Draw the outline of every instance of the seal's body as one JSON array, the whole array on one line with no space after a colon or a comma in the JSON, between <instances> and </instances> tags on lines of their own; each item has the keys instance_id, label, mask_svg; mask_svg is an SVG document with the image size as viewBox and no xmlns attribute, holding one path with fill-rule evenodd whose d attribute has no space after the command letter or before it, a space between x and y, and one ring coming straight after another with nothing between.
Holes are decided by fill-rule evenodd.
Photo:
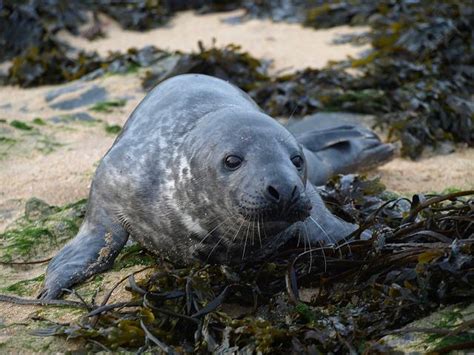
<instances>
[{"instance_id":1,"label":"seal's body","mask_svg":"<svg viewBox=\"0 0 474 355\"><path fill-rule=\"evenodd\" d=\"M262 112L254 102L241 90L222 80L202 75L182 75L163 82L148 94L132 114L118 137L99 165L92 184L86 217L76 237L67 244L49 264L42 298L56 298L66 288L110 267L130 235L147 249L179 263L187 263L196 258L211 262L233 264L262 258L273 252L290 238L296 235L313 243L319 240L336 241L350 234L356 227L337 218L328 211L312 184L327 175L318 173L318 167L309 165L328 159L328 154L337 154L338 144L328 144L320 158L306 130L298 134L308 147L303 146L287 129ZM377 147L384 146L377 138Z\"/></svg>"}]
</instances>

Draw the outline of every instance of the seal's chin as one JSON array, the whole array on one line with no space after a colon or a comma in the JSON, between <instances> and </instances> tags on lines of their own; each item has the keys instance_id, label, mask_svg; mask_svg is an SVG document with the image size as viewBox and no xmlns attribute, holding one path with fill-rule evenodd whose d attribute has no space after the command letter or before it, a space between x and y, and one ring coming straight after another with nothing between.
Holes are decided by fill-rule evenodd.
<instances>
[{"instance_id":1,"label":"seal's chin","mask_svg":"<svg viewBox=\"0 0 474 355\"><path fill-rule=\"evenodd\" d=\"M310 212L312 207L310 200L305 198L302 198L290 205L264 204L259 205L255 203L249 206L240 203L237 213L244 219L250 222L255 221L260 221L265 223L274 222L285 222L291 224L299 221L303 221L310 216Z\"/></svg>"}]
</instances>

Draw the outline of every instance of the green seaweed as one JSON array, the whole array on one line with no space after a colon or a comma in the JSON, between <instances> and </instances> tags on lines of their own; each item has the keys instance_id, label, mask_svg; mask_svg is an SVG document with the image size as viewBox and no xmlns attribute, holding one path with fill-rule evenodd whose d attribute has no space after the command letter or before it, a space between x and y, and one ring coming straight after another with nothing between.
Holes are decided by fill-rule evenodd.
<instances>
[{"instance_id":1,"label":"green seaweed","mask_svg":"<svg viewBox=\"0 0 474 355\"><path fill-rule=\"evenodd\" d=\"M117 134L121 131L122 127L118 125L111 125L107 124L105 127L105 131L110 134Z\"/></svg>"},{"instance_id":2,"label":"green seaweed","mask_svg":"<svg viewBox=\"0 0 474 355\"><path fill-rule=\"evenodd\" d=\"M464 189L454 186L450 186L448 187L447 187L441 191L441 194L448 194L460 192ZM436 193L435 191L434 193ZM474 182L473 183L474 185Z\"/></svg>"},{"instance_id":3,"label":"green seaweed","mask_svg":"<svg viewBox=\"0 0 474 355\"><path fill-rule=\"evenodd\" d=\"M303 303L298 303L295 307L295 311L301 316L304 322L309 323L314 323L318 320L313 310L307 304Z\"/></svg>"},{"instance_id":4,"label":"green seaweed","mask_svg":"<svg viewBox=\"0 0 474 355\"><path fill-rule=\"evenodd\" d=\"M115 261L113 269L115 270L119 270L133 266L138 265L152 265L157 259L145 251L139 244L134 244L129 246L125 246Z\"/></svg>"},{"instance_id":5,"label":"green seaweed","mask_svg":"<svg viewBox=\"0 0 474 355\"><path fill-rule=\"evenodd\" d=\"M34 124L42 126L46 125L46 123L42 118L38 117L36 118L34 118L32 122Z\"/></svg>"},{"instance_id":6,"label":"green seaweed","mask_svg":"<svg viewBox=\"0 0 474 355\"><path fill-rule=\"evenodd\" d=\"M372 89L365 89L359 91L347 90L342 93L334 93L331 95L320 96L319 98L321 103L323 104L324 110L331 111L345 111L370 114L378 113L386 111L389 104L384 92L380 90Z\"/></svg>"},{"instance_id":7,"label":"green seaweed","mask_svg":"<svg viewBox=\"0 0 474 355\"><path fill-rule=\"evenodd\" d=\"M26 202L25 216L16 221L15 224L4 232L0 234L0 260L4 262L19 261L29 260L45 253L49 254L53 250L59 247L76 234L84 216L85 200L60 208L48 205L42 201L36 199L32 199Z\"/></svg>"},{"instance_id":8,"label":"green seaweed","mask_svg":"<svg viewBox=\"0 0 474 355\"><path fill-rule=\"evenodd\" d=\"M32 127L26 123L21 121L15 120L14 120L10 122L10 125L15 128L21 130L29 131L33 130L33 127Z\"/></svg>"},{"instance_id":9,"label":"green seaweed","mask_svg":"<svg viewBox=\"0 0 474 355\"><path fill-rule=\"evenodd\" d=\"M102 289L104 282L104 274L99 274L95 275L85 283L80 285L77 285L75 289L77 292L82 297L86 299L90 299L98 292Z\"/></svg>"},{"instance_id":10,"label":"green seaweed","mask_svg":"<svg viewBox=\"0 0 474 355\"><path fill-rule=\"evenodd\" d=\"M36 142L36 149L41 152L45 154L49 154L53 152L58 148L64 145L56 141L51 137L47 136L40 136Z\"/></svg>"},{"instance_id":11,"label":"green seaweed","mask_svg":"<svg viewBox=\"0 0 474 355\"><path fill-rule=\"evenodd\" d=\"M41 243L54 244L54 239L52 234L48 228L29 226L24 228L10 230L0 234L0 242L2 246L2 253L1 260L5 262L12 261L14 257L18 257L22 259L26 259L34 255L34 251L36 246Z\"/></svg>"},{"instance_id":12,"label":"green seaweed","mask_svg":"<svg viewBox=\"0 0 474 355\"><path fill-rule=\"evenodd\" d=\"M5 159L8 155L10 149L17 143L18 143L18 140L15 139L10 137L0 136L0 160L3 159Z\"/></svg>"},{"instance_id":13,"label":"green seaweed","mask_svg":"<svg viewBox=\"0 0 474 355\"><path fill-rule=\"evenodd\" d=\"M8 286L4 287L0 289L3 292L13 293L20 296L29 295L31 295L32 291L32 287L35 286L42 284L44 280L45 275L43 274L41 275L31 279L19 281Z\"/></svg>"},{"instance_id":14,"label":"green seaweed","mask_svg":"<svg viewBox=\"0 0 474 355\"><path fill-rule=\"evenodd\" d=\"M14 144L18 142L16 139L8 137L2 136L0 136L0 144L4 144L9 146Z\"/></svg>"},{"instance_id":15,"label":"green seaweed","mask_svg":"<svg viewBox=\"0 0 474 355\"><path fill-rule=\"evenodd\" d=\"M454 331L452 335L430 334L427 338L427 343L433 343L436 345L432 352L436 352L439 349L457 344L470 343L474 343L474 334L470 333L462 332L458 335ZM444 329L453 330L455 327L460 325L464 320L462 313L457 311L452 311L450 312L444 312L441 319L433 325L433 328L440 329Z\"/></svg>"},{"instance_id":16,"label":"green seaweed","mask_svg":"<svg viewBox=\"0 0 474 355\"><path fill-rule=\"evenodd\" d=\"M118 99L120 100L111 100L98 102L90 108L93 111L99 112L108 113L112 112L115 108L123 107L126 103L126 100L122 99Z\"/></svg>"}]
</instances>

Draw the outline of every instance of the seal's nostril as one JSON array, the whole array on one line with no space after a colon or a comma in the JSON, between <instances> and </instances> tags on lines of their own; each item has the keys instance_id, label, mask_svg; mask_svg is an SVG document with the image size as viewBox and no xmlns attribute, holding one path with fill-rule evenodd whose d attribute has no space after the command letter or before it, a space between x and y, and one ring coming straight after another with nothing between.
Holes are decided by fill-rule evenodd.
<instances>
[{"instance_id":1,"label":"seal's nostril","mask_svg":"<svg viewBox=\"0 0 474 355\"><path fill-rule=\"evenodd\" d=\"M267 190L270 195L274 200L279 201L280 197L280 195L276 189L272 186L268 186Z\"/></svg>"},{"instance_id":2,"label":"seal's nostril","mask_svg":"<svg viewBox=\"0 0 474 355\"><path fill-rule=\"evenodd\" d=\"M299 192L297 186L294 186L293 190L292 191L291 198L292 200L296 200L299 196Z\"/></svg>"}]
</instances>

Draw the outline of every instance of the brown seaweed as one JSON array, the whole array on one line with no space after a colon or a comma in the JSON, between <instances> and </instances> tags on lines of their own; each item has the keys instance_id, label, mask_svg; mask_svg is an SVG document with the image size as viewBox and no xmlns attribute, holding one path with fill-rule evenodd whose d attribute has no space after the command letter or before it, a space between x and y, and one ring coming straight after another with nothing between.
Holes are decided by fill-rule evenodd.
<instances>
[{"instance_id":1,"label":"brown seaweed","mask_svg":"<svg viewBox=\"0 0 474 355\"><path fill-rule=\"evenodd\" d=\"M6 82L9 84L16 84L24 87L28 87L40 85L63 83L85 77L87 75L91 78L102 76L107 73L116 74L121 74L132 72L141 67L147 67L170 54L160 50L152 46L148 46L138 50L134 48L130 48L124 53L113 52L103 59L95 52L73 51L62 44L52 40L44 44L42 48L32 48L25 53L14 58L12 65L9 70Z\"/></svg>"},{"instance_id":2,"label":"brown seaweed","mask_svg":"<svg viewBox=\"0 0 474 355\"><path fill-rule=\"evenodd\" d=\"M459 0L447 2L417 1L368 1L364 0L350 1L336 0L327 2L319 1L295 1L263 1L247 7L250 16L268 16L273 19L298 18L298 14L305 13L304 25L318 28L324 28L342 25L370 25L370 31L364 35L375 49L362 58L352 60L348 63L339 63L336 68L341 79L341 71L352 66L362 74L353 78L347 75L334 86L320 90L321 80L313 71L305 71L284 79L280 78L268 85L263 85L256 94L263 102L263 107L274 115L287 115L293 111L304 114L320 110L340 110L376 114L380 124L388 128L391 140L400 140L402 144L402 154L415 159L422 154L427 145L441 152L448 142L462 142L472 146L474 142L474 105L472 100L474 76L473 66L474 60L473 42L474 8L472 1ZM330 69L323 69L330 74ZM273 15L279 11L280 16Z\"/></svg>"},{"instance_id":3,"label":"brown seaweed","mask_svg":"<svg viewBox=\"0 0 474 355\"><path fill-rule=\"evenodd\" d=\"M306 25L315 27L336 25L365 23L370 25L371 29L368 36L371 40L374 50L364 58L353 60L351 65L362 72L362 76L348 85L348 90L354 85L364 89L370 88L380 91L389 102L377 111L379 121L390 128L392 137L400 139L403 145L402 153L416 159L422 152L424 146L430 145L436 147L447 141L464 142L471 146L474 144L474 106L472 101L474 53L472 49L472 42L474 7L471 1L434 2L428 1L391 1L369 2L361 0L353 2L338 1L332 4L319 6L308 12ZM324 23L325 19L334 20L334 10L345 15L337 17L336 23Z\"/></svg>"},{"instance_id":4,"label":"brown seaweed","mask_svg":"<svg viewBox=\"0 0 474 355\"><path fill-rule=\"evenodd\" d=\"M402 142L402 154L416 160L428 146L440 153L459 142L472 146L474 141L474 107L472 99L474 77L472 41L474 8L472 2L465 0L438 3L424 0L416 1L317 1L281 0L265 2L230 1L137 1L126 3L103 0L87 4L54 0L47 6L39 1L30 0L19 3L6 1L0 5L0 59L16 58L7 79L2 78L3 82L29 86L73 80L91 72L99 75L118 66L122 72L130 68L146 66L125 58L126 65L121 64L120 54L115 54L115 64L110 66L112 58L100 58L94 53L75 53L58 41L55 35L61 28L76 33L87 12L108 12L126 27L141 30L163 24L174 12L192 8L207 12L227 10L240 6L247 9L248 16L269 17L275 20L297 21L316 28L345 24L370 26L370 31L362 36L375 48L364 57L343 62L318 70L308 69L289 76L269 78L264 69L266 65L232 45L221 48L201 48L198 53L181 54L178 63L170 73L150 72L143 85L148 89L170 75L192 72L212 75L231 81L248 92L266 112L274 116L300 116L318 111L345 111L375 114L380 125L388 129L390 139ZM353 78L344 71L349 67L355 67L361 74Z\"/></svg>"},{"instance_id":5,"label":"brown seaweed","mask_svg":"<svg viewBox=\"0 0 474 355\"><path fill-rule=\"evenodd\" d=\"M191 73L205 74L217 77L231 82L247 92L261 83L269 80L267 73L267 68L269 63L256 59L247 52L241 50L240 46L231 44L221 48L216 47L215 43L209 48L205 48L201 42L198 42L199 52L187 54L182 54L175 66L170 71L156 75L152 73L147 74L142 82L142 86L148 91L162 81L170 77L182 74Z\"/></svg>"},{"instance_id":6,"label":"brown seaweed","mask_svg":"<svg viewBox=\"0 0 474 355\"><path fill-rule=\"evenodd\" d=\"M266 262L235 269L223 266L197 264L187 268L179 268L163 260L149 272L148 276L138 281L128 276L130 301L107 305L108 297L77 324L64 325L54 324L48 329L39 331L38 335L58 335L86 339L91 350L107 349L140 351L158 349L167 352L259 351L263 353L316 352L388 352L390 348L377 342L381 337L445 305L472 301L474 294L474 236L473 191L465 191L444 195L415 195L412 199L400 198L386 192L380 182L349 175L332 180L322 191L327 204L344 218L350 217L372 231L371 239L359 239L358 234L334 247L324 246L308 250L296 245L287 245ZM471 321L453 332L441 334L450 339L450 346L465 347L474 340ZM312 289L312 299L303 301L298 293L303 287ZM231 315L232 304L239 304L240 316ZM431 332L431 329L408 329L404 332Z\"/></svg>"}]
</instances>

